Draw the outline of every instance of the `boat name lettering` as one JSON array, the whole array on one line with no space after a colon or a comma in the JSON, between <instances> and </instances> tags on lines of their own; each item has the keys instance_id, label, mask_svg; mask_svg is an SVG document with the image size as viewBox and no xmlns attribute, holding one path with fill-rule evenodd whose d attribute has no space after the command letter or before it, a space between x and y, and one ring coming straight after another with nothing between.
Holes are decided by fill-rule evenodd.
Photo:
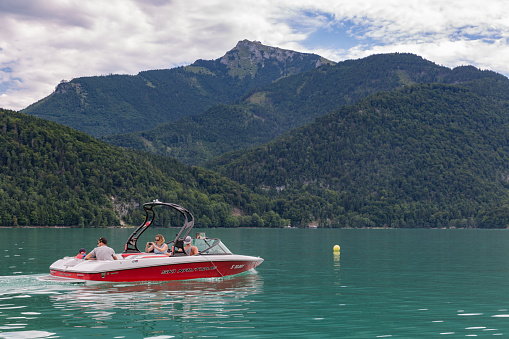
<instances>
[{"instance_id":1,"label":"boat name lettering","mask_svg":"<svg viewBox=\"0 0 509 339\"><path fill-rule=\"evenodd\" d=\"M211 266L209 267L202 267L188 268L184 268L176 270L176 269L169 270L165 270L161 271L161 274L165 274L184 273L197 272L197 271L201 272L205 271L214 270L216 269L216 266Z\"/></svg>"},{"instance_id":2,"label":"boat name lettering","mask_svg":"<svg viewBox=\"0 0 509 339\"><path fill-rule=\"evenodd\" d=\"M180 269L176 272L178 273L191 272L193 272L194 269L192 268L188 268L184 269Z\"/></svg>"},{"instance_id":3,"label":"boat name lettering","mask_svg":"<svg viewBox=\"0 0 509 339\"><path fill-rule=\"evenodd\" d=\"M231 269L240 269L244 267L245 265L243 264L241 265L233 265L232 264Z\"/></svg>"}]
</instances>

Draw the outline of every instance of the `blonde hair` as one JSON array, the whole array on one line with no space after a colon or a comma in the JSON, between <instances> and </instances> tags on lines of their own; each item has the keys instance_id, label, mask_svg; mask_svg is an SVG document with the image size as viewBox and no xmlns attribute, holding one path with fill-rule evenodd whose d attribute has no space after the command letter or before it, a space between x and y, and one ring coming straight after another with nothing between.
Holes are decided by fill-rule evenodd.
<instances>
[{"instance_id":1,"label":"blonde hair","mask_svg":"<svg viewBox=\"0 0 509 339\"><path fill-rule=\"evenodd\" d=\"M159 237L160 241L162 241L162 243L165 243L165 239L163 235L159 234L158 234L154 237Z\"/></svg>"}]
</instances>

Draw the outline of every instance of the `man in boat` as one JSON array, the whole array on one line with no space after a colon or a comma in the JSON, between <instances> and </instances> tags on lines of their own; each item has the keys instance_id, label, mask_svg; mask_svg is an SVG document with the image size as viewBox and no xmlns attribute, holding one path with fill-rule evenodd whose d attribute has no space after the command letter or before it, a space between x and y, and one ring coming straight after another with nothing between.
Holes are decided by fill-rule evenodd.
<instances>
[{"instance_id":1,"label":"man in boat","mask_svg":"<svg viewBox=\"0 0 509 339\"><path fill-rule=\"evenodd\" d=\"M98 261L105 260L118 260L113 249L107 246L107 239L102 237L98 240L98 244L96 248L95 248L89 253L85 256L85 260L100 260Z\"/></svg>"},{"instance_id":2,"label":"man in boat","mask_svg":"<svg viewBox=\"0 0 509 339\"><path fill-rule=\"evenodd\" d=\"M195 246L191 246L192 240L193 239L189 236L187 236L184 241L184 250L186 253L186 254L190 256L198 254L198 248Z\"/></svg>"}]
</instances>

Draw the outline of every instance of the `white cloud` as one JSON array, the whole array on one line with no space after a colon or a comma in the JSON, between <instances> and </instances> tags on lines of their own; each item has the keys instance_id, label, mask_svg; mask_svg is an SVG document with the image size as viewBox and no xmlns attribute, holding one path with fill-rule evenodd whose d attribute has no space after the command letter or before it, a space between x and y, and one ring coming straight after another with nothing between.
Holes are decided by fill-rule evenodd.
<instances>
[{"instance_id":1,"label":"white cloud","mask_svg":"<svg viewBox=\"0 0 509 339\"><path fill-rule=\"evenodd\" d=\"M469 64L484 69L490 69L509 76L509 66L504 57L509 51L509 3L502 0L486 0L481 5L478 1L452 0L448 1L436 0L403 1L397 0L380 1L376 0L341 1L325 0L313 4L313 9L333 16L332 21L350 24L349 34L357 39L360 44L348 50L332 50L323 45L321 49L314 50L319 54L336 61L347 59L364 57L375 53L406 52L414 53L434 62L450 67ZM305 0L299 4L305 8ZM330 25L330 21L323 24Z\"/></svg>"},{"instance_id":2,"label":"white cloud","mask_svg":"<svg viewBox=\"0 0 509 339\"><path fill-rule=\"evenodd\" d=\"M445 2L441 0L377 0L339 1L283 0L275 2L268 0L227 1L223 0L65 0L1 0L0 5L0 20L3 24L0 33L0 94L0 108L21 109L48 95L62 79L69 80L76 77L117 73L135 74L142 70L168 68L191 63L197 59L217 59L242 39L260 40L264 44L319 54L336 61L387 52L412 52L435 62L451 67L468 63L509 75L509 67L503 57L508 54L509 24L509 5L502 0L485 0L481 6L477 1L453 0ZM306 39L319 29L333 30L345 25L352 39L358 39L358 45L348 49L332 49L328 46L311 45Z\"/></svg>"}]
</instances>

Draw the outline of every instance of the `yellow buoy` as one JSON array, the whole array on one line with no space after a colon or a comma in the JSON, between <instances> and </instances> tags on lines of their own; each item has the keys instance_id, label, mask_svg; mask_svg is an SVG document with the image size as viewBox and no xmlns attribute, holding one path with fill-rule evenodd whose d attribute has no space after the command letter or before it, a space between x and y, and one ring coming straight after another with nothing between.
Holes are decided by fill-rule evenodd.
<instances>
[{"instance_id":1,"label":"yellow buoy","mask_svg":"<svg viewBox=\"0 0 509 339\"><path fill-rule=\"evenodd\" d=\"M333 250L335 252L339 252L340 250L340 246L338 245L334 245Z\"/></svg>"}]
</instances>

